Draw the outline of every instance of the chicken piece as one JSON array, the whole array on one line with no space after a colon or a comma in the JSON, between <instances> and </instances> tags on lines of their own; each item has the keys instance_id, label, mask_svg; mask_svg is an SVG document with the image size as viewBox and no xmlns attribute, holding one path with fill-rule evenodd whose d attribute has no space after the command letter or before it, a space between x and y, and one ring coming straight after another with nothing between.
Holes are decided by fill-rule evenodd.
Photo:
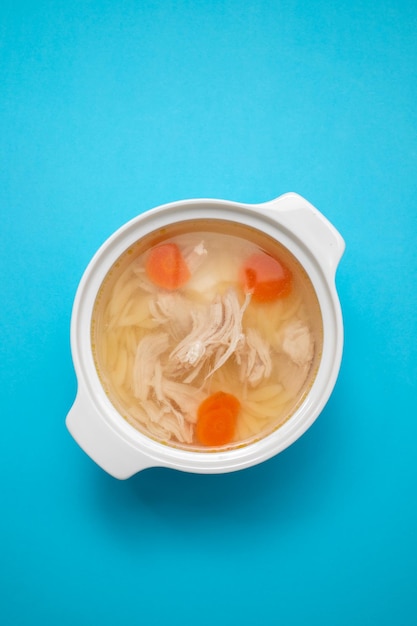
<instances>
[{"instance_id":1,"label":"chicken piece","mask_svg":"<svg viewBox=\"0 0 417 626\"><path fill-rule=\"evenodd\" d=\"M250 386L255 387L265 378L269 378L272 370L272 366L270 346L268 342L264 340L258 331L252 328L248 328L240 343L236 352L236 360L240 368L240 380L248 382Z\"/></svg>"},{"instance_id":2,"label":"chicken piece","mask_svg":"<svg viewBox=\"0 0 417 626\"><path fill-rule=\"evenodd\" d=\"M140 400L140 404L135 413L136 419L147 427L152 434L167 440L174 437L180 442L191 443L193 436L193 424L196 420L197 409L204 396L202 391L193 386L170 379L164 376L163 364L166 360L169 352L169 337L167 333L155 333L142 339L136 351L133 378L133 389L135 397Z\"/></svg>"},{"instance_id":3,"label":"chicken piece","mask_svg":"<svg viewBox=\"0 0 417 626\"><path fill-rule=\"evenodd\" d=\"M216 353L215 363L209 375L211 375L225 363L235 351L242 339L242 321L243 315L251 299L251 294L246 295L244 303L240 306L237 296L234 290L229 290L225 295L223 299L224 305L224 322L222 330L223 336L219 336L217 341L228 348L224 351L219 348Z\"/></svg>"},{"instance_id":4,"label":"chicken piece","mask_svg":"<svg viewBox=\"0 0 417 626\"><path fill-rule=\"evenodd\" d=\"M207 347L211 345L213 336L222 324L222 305L219 297L208 307L192 309L191 314L192 326L191 330L170 354L170 360L186 368L189 366L197 366L202 358L207 356Z\"/></svg>"},{"instance_id":5,"label":"chicken piece","mask_svg":"<svg viewBox=\"0 0 417 626\"><path fill-rule=\"evenodd\" d=\"M135 397L143 401L147 399L151 390L154 386L155 371L161 355L168 349L169 343L169 337L167 333L154 333L144 337L140 342L137 348L134 362L132 386L133 392Z\"/></svg>"},{"instance_id":6,"label":"chicken piece","mask_svg":"<svg viewBox=\"0 0 417 626\"><path fill-rule=\"evenodd\" d=\"M286 325L283 330L279 341L282 351L289 356L294 363L299 366L303 366L311 363L314 355L314 342L310 331L306 324L300 320L297 320Z\"/></svg>"},{"instance_id":7,"label":"chicken piece","mask_svg":"<svg viewBox=\"0 0 417 626\"><path fill-rule=\"evenodd\" d=\"M178 341L183 337L185 333L188 333L191 327L190 306L186 299L180 293L167 293L161 292L149 301L149 311L153 319L158 325L165 326L164 330L166 330L174 341Z\"/></svg>"},{"instance_id":8,"label":"chicken piece","mask_svg":"<svg viewBox=\"0 0 417 626\"><path fill-rule=\"evenodd\" d=\"M193 427L191 423L184 420L179 411L167 406L163 408L153 400L146 400L141 407L135 407L131 408L130 413L132 417L133 425L137 424L145 428L152 435L162 440L168 441L174 437L181 443L191 443L193 439Z\"/></svg>"},{"instance_id":9,"label":"chicken piece","mask_svg":"<svg viewBox=\"0 0 417 626\"><path fill-rule=\"evenodd\" d=\"M172 409L164 417L163 424L165 429L169 434L167 440L172 438L173 435L179 443L192 443L194 428L192 424L183 418L178 410Z\"/></svg>"},{"instance_id":10,"label":"chicken piece","mask_svg":"<svg viewBox=\"0 0 417 626\"><path fill-rule=\"evenodd\" d=\"M223 365L234 352L240 340L242 332L242 320L243 314L250 300L249 295L241 307L236 291L230 289L222 296L217 295L214 301L210 305L192 311L192 327L191 331L170 354L170 360L182 368L189 369L194 367L194 370L187 379L190 383L200 371L204 364L209 363L212 367L206 378Z\"/></svg>"},{"instance_id":11,"label":"chicken piece","mask_svg":"<svg viewBox=\"0 0 417 626\"><path fill-rule=\"evenodd\" d=\"M205 394L199 389L187 384L163 378L161 383L162 397L162 402L168 406L174 411L177 407L187 422L195 423L197 416L197 411L199 404L203 401Z\"/></svg>"}]
</instances>

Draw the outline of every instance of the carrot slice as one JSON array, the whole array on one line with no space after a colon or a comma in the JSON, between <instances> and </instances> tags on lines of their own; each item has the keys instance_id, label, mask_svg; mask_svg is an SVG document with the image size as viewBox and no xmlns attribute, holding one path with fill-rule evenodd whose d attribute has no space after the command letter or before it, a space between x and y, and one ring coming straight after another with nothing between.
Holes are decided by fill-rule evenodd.
<instances>
[{"instance_id":1,"label":"carrot slice","mask_svg":"<svg viewBox=\"0 0 417 626\"><path fill-rule=\"evenodd\" d=\"M188 267L178 247L175 243L167 243L156 246L152 249L149 254L145 265L145 269L148 276L153 283L158 286L166 289L173 290L180 288L187 283L191 275Z\"/></svg>"},{"instance_id":2,"label":"carrot slice","mask_svg":"<svg viewBox=\"0 0 417 626\"><path fill-rule=\"evenodd\" d=\"M215 393L204 400L200 405L197 412L196 437L201 444L207 446L220 446L231 442L233 438L236 426L237 417L240 409L240 403L238 399L231 394L220 391Z\"/></svg>"},{"instance_id":3,"label":"carrot slice","mask_svg":"<svg viewBox=\"0 0 417 626\"><path fill-rule=\"evenodd\" d=\"M292 273L282 262L264 253L254 253L245 262L241 270L240 281L245 291L252 293L252 299L257 302L262 303L272 302L280 298L286 297L291 293L292 287Z\"/></svg>"}]
</instances>

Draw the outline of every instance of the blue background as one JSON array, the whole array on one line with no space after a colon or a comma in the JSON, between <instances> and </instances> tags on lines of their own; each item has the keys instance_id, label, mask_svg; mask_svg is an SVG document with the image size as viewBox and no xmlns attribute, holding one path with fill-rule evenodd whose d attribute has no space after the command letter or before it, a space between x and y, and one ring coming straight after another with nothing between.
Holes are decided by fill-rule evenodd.
<instances>
[{"instance_id":1,"label":"blue background","mask_svg":"<svg viewBox=\"0 0 417 626\"><path fill-rule=\"evenodd\" d=\"M414 0L266 1L227 0L155 1L111 0L35 1L3 0L0 6L0 210L1 214L0 401L1 428L0 447L0 622L6 625L222 624L349 625L415 625L417 621L417 466L416 355L417 115L417 9ZM223 476L197 476L161 469L148 470L122 483L108 476L81 451L65 430L64 420L77 390L68 341L71 307L79 279L95 250L115 229L139 213L165 202L194 197L213 197L255 203L269 200L289 190L305 196L337 226L348 244L336 277L345 319L345 350L339 380L327 407L308 433L277 457L258 467Z\"/></svg>"}]
</instances>

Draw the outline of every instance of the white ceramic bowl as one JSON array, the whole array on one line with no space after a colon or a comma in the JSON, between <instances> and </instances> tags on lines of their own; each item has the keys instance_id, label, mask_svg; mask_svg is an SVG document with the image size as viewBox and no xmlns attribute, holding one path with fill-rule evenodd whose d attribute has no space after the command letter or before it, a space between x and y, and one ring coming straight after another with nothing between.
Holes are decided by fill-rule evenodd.
<instances>
[{"instance_id":1,"label":"white ceramic bowl","mask_svg":"<svg viewBox=\"0 0 417 626\"><path fill-rule=\"evenodd\" d=\"M83 450L101 467L116 478L125 479L147 467L160 466L196 473L224 473L242 469L260 463L282 451L299 438L313 423L324 407L334 387L339 371L343 345L343 325L340 305L335 286L335 273L345 247L342 237L323 215L301 196L292 192L266 203L254 205L211 199L186 200L160 206L138 216L120 228L98 250L85 271L76 294L71 321L71 346L74 365L78 381L78 392L74 403L66 419L67 428ZM171 447L161 444L133 428L116 410L103 389L97 373L91 347L91 319L97 293L108 271L123 252L139 239L155 230L179 221L209 217L245 224L266 233L288 248L305 269L314 287L321 309L323 325L323 348L319 368L311 388L302 403L288 421L272 433L257 441L240 448L214 452L195 451Z\"/></svg>"}]
</instances>

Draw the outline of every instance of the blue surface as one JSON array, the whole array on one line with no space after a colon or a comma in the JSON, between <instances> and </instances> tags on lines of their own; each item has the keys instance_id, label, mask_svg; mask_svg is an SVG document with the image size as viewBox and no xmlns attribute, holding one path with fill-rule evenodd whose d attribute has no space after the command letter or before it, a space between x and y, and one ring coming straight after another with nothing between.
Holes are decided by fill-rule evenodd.
<instances>
[{"instance_id":1,"label":"blue surface","mask_svg":"<svg viewBox=\"0 0 417 626\"><path fill-rule=\"evenodd\" d=\"M417 139L417 9L414 1L257 1L34 1L4 0L0 6L0 148L1 274L0 347L1 480L0 621L2 625L240 624L412 626L417 623L416 399ZM225 476L193 476L160 469L148 470L123 483L107 476L78 448L65 429L64 420L77 389L69 347L69 324L73 297L84 268L99 245L118 227L140 212L169 201L193 197L217 197L246 202L263 202L291 190L305 196L337 226L348 244L337 278L345 319L346 341L341 373L331 401L309 432L281 455L256 468Z\"/></svg>"}]
</instances>

